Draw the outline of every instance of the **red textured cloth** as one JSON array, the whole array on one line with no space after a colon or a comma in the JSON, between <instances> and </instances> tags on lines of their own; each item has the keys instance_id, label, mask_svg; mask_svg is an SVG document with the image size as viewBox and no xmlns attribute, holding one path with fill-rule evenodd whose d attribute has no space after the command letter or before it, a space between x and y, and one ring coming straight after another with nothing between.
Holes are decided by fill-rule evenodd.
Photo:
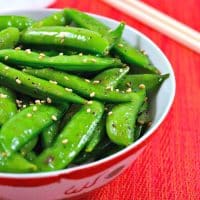
<instances>
[{"instance_id":1,"label":"red textured cloth","mask_svg":"<svg viewBox=\"0 0 200 200\"><path fill-rule=\"evenodd\" d=\"M148 200L169 200L173 199L180 200L200 200L200 130L199 128L200 120L199 116L200 112L200 55L195 53L165 36L138 22L134 19L101 2L101 0L56 0L58 1L50 7L56 8L73 7L82 10L110 17L118 20L122 20L141 31L153 40L163 51L167 56L171 62L176 76L177 88L175 101L171 110L164 122L160 127L157 134L144 152L134 164L130 168L111 183L81 198L85 200ZM200 0L191 0L187 1L177 0L145 0L145 2L181 21L195 29L200 31Z\"/></svg>"}]
</instances>

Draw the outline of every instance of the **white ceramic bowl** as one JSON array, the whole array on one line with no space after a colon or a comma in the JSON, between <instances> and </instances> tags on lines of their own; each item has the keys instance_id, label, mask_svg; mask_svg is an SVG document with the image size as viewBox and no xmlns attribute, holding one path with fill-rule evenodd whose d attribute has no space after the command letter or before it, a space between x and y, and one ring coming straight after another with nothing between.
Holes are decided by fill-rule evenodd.
<instances>
[{"instance_id":1,"label":"white ceramic bowl","mask_svg":"<svg viewBox=\"0 0 200 200\"><path fill-rule=\"evenodd\" d=\"M75 197L83 194L101 186L109 182L134 162L137 157L142 153L146 146L151 140L153 135L157 132L155 131L165 118L172 104L175 94L175 79L173 70L168 60L161 50L149 39L141 33L133 28L126 26L123 37L131 44L138 47L139 49L143 49L148 53L151 60L156 67L163 73L170 73L170 76L161 87L152 104L152 109L153 121L152 125L146 133L146 134L133 144L121 151L111 156L96 162L68 169L53 172L30 174L10 174L0 173L0 199L30 199L28 200L43 199L48 200L59 199ZM44 9L42 10L11 11L1 12L0 14L11 14L28 16L35 19L39 19L51 14L57 10L50 10ZM92 15L112 28L116 27L119 22L102 16Z\"/></svg>"}]
</instances>

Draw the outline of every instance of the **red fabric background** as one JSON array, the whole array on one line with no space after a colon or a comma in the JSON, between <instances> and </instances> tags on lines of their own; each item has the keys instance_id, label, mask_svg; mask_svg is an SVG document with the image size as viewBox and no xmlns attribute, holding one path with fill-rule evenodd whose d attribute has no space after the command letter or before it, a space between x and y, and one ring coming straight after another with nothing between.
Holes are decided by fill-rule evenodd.
<instances>
[{"instance_id":1,"label":"red fabric background","mask_svg":"<svg viewBox=\"0 0 200 200\"><path fill-rule=\"evenodd\" d=\"M56 8L73 7L85 11L91 12L110 17L118 20L122 20L133 26L151 38L165 53L171 62L176 75L177 85L176 97L172 108L168 116L159 129L157 134L142 156L125 172L112 182L98 190L94 191L81 199L86 200L134 200L144 200L148 199L153 200L171 200L175 199L180 200L184 199L191 200L195 200L200 199L200 132L199 127L200 121L199 117L200 109L200 56L190 50L142 24L122 13L101 2L101 0L56 0L58 1L50 7ZM200 0L191 0L187 1L177 0L145 0L145 2L181 21L195 29L200 31Z\"/></svg>"}]
</instances>

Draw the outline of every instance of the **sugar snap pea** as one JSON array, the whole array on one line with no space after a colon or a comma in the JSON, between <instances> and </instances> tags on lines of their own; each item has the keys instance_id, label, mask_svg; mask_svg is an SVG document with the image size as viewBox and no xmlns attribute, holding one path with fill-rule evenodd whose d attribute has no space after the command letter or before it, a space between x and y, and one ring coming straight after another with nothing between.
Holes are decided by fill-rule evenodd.
<instances>
[{"instance_id":1,"label":"sugar snap pea","mask_svg":"<svg viewBox=\"0 0 200 200\"><path fill-rule=\"evenodd\" d=\"M27 74L23 72L7 66L1 63L0 64L0 84L9 87L13 88L15 90L28 95L32 97L35 97L40 99L44 99L50 102L52 101L64 103L69 102L79 103L82 104L86 102L84 99L73 93L64 89L64 88L55 84L35 77Z\"/></svg>"},{"instance_id":2,"label":"sugar snap pea","mask_svg":"<svg viewBox=\"0 0 200 200\"><path fill-rule=\"evenodd\" d=\"M134 65L133 69L134 68L138 68L142 70L141 71L145 72L154 73L159 73L158 69L151 64L149 59L148 56L142 53L137 49L132 46L127 42L125 40L121 39L118 44L115 45L113 49L114 53L118 55L124 62L130 65ZM80 27L87 28L87 29L99 32L102 36L104 36L108 35L109 28L105 25L91 16L87 14L77 10L73 9L66 9L65 12L68 17Z\"/></svg>"},{"instance_id":3,"label":"sugar snap pea","mask_svg":"<svg viewBox=\"0 0 200 200\"><path fill-rule=\"evenodd\" d=\"M60 123L58 122L56 122L50 125L50 126L43 130L41 134L41 138L42 144L44 148L47 148L51 146L54 140L56 135L58 134L59 125Z\"/></svg>"},{"instance_id":4,"label":"sugar snap pea","mask_svg":"<svg viewBox=\"0 0 200 200\"><path fill-rule=\"evenodd\" d=\"M76 55L68 56L62 55L51 57L46 56L42 54L40 54L33 52L20 50L4 49L5 50L0 50L0 61L4 62L5 63L19 65L28 66L36 68L44 68L49 67L65 71L87 71L85 72L92 71L96 71L103 70L107 68L120 67L122 64L120 60L119 59L111 58L105 58L93 56L87 55L89 56L84 56Z\"/></svg>"},{"instance_id":5,"label":"sugar snap pea","mask_svg":"<svg viewBox=\"0 0 200 200\"><path fill-rule=\"evenodd\" d=\"M109 53L108 52L109 48L109 44L107 40L102 37L101 36L101 35L93 31L85 29L67 26L63 27L59 26L45 26L47 27L36 28L32 28L28 29L22 33L20 40L22 44L27 44L48 45L52 45L70 48L75 49L79 49L88 52L90 52L104 55Z\"/></svg>"},{"instance_id":6,"label":"sugar snap pea","mask_svg":"<svg viewBox=\"0 0 200 200\"><path fill-rule=\"evenodd\" d=\"M22 173L35 172L37 170L37 166L31 163L25 159L19 154L15 153L12 156L8 157L6 156L4 151L0 150L0 172L7 172L18 173Z\"/></svg>"},{"instance_id":7,"label":"sugar snap pea","mask_svg":"<svg viewBox=\"0 0 200 200\"><path fill-rule=\"evenodd\" d=\"M0 126L2 125L11 118L17 113L17 107L15 102L16 100L15 94L9 89L4 87L0 86Z\"/></svg>"},{"instance_id":8,"label":"sugar snap pea","mask_svg":"<svg viewBox=\"0 0 200 200\"><path fill-rule=\"evenodd\" d=\"M31 26L34 22L34 20L30 18L23 16L6 15L2 15L1 17L0 15L0 30L7 29L5 28L11 27L15 27L19 29L20 31L25 29Z\"/></svg>"},{"instance_id":9,"label":"sugar snap pea","mask_svg":"<svg viewBox=\"0 0 200 200\"><path fill-rule=\"evenodd\" d=\"M49 80L52 80L57 82L58 84L68 88L72 89L76 92L89 98L103 100L101 101L112 102L126 102L131 101L131 95L128 93L121 93L116 91L112 91L112 88L107 88L103 87L99 84L99 80L98 82L92 81L94 82L89 82L89 81L74 75L63 72L57 71L50 69L25 69L24 72L28 73L35 76Z\"/></svg>"},{"instance_id":10,"label":"sugar snap pea","mask_svg":"<svg viewBox=\"0 0 200 200\"><path fill-rule=\"evenodd\" d=\"M160 75L154 74L129 74L131 75L126 75L122 80L119 85L119 88L122 89L122 88L125 89L131 88L132 90L136 91L140 88L137 87L141 84L145 85L145 88L148 96L153 94L153 92L158 91L156 90L160 87L164 80L166 80L169 76L169 74Z\"/></svg>"},{"instance_id":11,"label":"sugar snap pea","mask_svg":"<svg viewBox=\"0 0 200 200\"><path fill-rule=\"evenodd\" d=\"M119 145L127 146L134 142L134 130L137 116L140 108L144 101L145 97L145 90L143 89L136 93L132 93L133 95L132 102L125 103L119 104L113 107L110 113L108 114L106 122L106 127L107 133L111 141Z\"/></svg>"},{"instance_id":12,"label":"sugar snap pea","mask_svg":"<svg viewBox=\"0 0 200 200\"><path fill-rule=\"evenodd\" d=\"M21 148L35 137L45 128L61 117L63 111L55 107L47 105L35 105L27 108L18 113L7 122L3 125L0 131L0 138L1 144L6 153L9 155L21 149Z\"/></svg>"},{"instance_id":13,"label":"sugar snap pea","mask_svg":"<svg viewBox=\"0 0 200 200\"><path fill-rule=\"evenodd\" d=\"M19 40L19 36L20 34L18 29L13 27L11 27L6 29L5 29L0 32L0 49L12 48L16 45Z\"/></svg>"},{"instance_id":14,"label":"sugar snap pea","mask_svg":"<svg viewBox=\"0 0 200 200\"><path fill-rule=\"evenodd\" d=\"M53 145L42 152L35 160L36 165L38 166L41 171L49 171L61 169L65 168L77 155L84 147L90 138L94 130L101 118L104 110L103 104L99 102L93 101L93 103L89 105L85 105L74 115L70 121L64 128L57 138Z\"/></svg>"},{"instance_id":15,"label":"sugar snap pea","mask_svg":"<svg viewBox=\"0 0 200 200\"><path fill-rule=\"evenodd\" d=\"M70 21L69 20L65 15L64 11L59 11L61 12L56 12L51 15L48 16L40 20L35 22L36 23L33 23L32 27L36 28L46 26L64 26L68 24L69 24Z\"/></svg>"},{"instance_id":16,"label":"sugar snap pea","mask_svg":"<svg viewBox=\"0 0 200 200\"><path fill-rule=\"evenodd\" d=\"M123 77L128 73L128 68L112 68L114 69L109 69L102 72L95 77L94 80L99 80L102 86L106 87L110 87L115 88ZM102 139L105 133L105 123L104 116L101 121L98 124L95 130L91 139L87 145L85 149L86 152L92 152L97 145Z\"/></svg>"}]
</instances>

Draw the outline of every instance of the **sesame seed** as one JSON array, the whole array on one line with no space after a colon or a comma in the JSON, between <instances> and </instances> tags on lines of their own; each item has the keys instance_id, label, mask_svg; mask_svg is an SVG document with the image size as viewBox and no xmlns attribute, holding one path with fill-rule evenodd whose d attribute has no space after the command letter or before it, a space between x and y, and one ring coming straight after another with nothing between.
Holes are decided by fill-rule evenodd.
<instances>
[{"instance_id":1,"label":"sesame seed","mask_svg":"<svg viewBox=\"0 0 200 200\"><path fill-rule=\"evenodd\" d=\"M141 89L145 89L145 85L144 84L140 84L139 87Z\"/></svg>"},{"instance_id":2,"label":"sesame seed","mask_svg":"<svg viewBox=\"0 0 200 200\"><path fill-rule=\"evenodd\" d=\"M26 53L31 54L31 49L26 49L25 51Z\"/></svg>"},{"instance_id":3,"label":"sesame seed","mask_svg":"<svg viewBox=\"0 0 200 200\"><path fill-rule=\"evenodd\" d=\"M90 113L91 111L91 109L89 107L87 110L87 113Z\"/></svg>"},{"instance_id":4,"label":"sesame seed","mask_svg":"<svg viewBox=\"0 0 200 200\"><path fill-rule=\"evenodd\" d=\"M114 90L117 92L119 92L119 89Z\"/></svg>"},{"instance_id":5,"label":"sesame seed","mask_svg":"<svg viewBox=\"0 0 200 200\"><path fill-rule=\"evenodd\" d=\"M0 93L0 98L2 98L3 99L9 97L7 95Z\"/></svg>"},{"instance_id":6,"label":"sesame seed","mask_svg":"<svg viewBox=\"0 0 200 200\"><path fill-rule=\"evenodd\" d=\"M97 60L93 58L90 60L95 63L97 62Z\"/></svg>"},{"instance_id":7,"label":"sesame seed","mask_svg":"<svg viewBox=\"0 0 200 200\"><path fill-rule=\"evenodd\" d=\"M22 102L21 100L16 99L16 103L19 104L23 103Z\"/></svg>"},{"instance_id":8,"label":"sesame seed","mask_svg":"<svg viewBox=\"0 0 200 200\"><path fill-rule=\"evenodd\" d=\"M87 104L90 105L94 102L92 101L87 101Z\"/></svg>"},{"instance_id":9,"label":"sesame seed","mask_svg":"<svg viewBox=\"0 0 200 200\"><path fill-rule=\"evenodd\" d=\"M52 103L52 102L51 98L47 97L47 103L50 103L48 104Z\"/></svg>"},{"instance_id":10,"label":"sesame seed","mask_svg":"<svg viewBox=\"0 0 200 200\"><path fill-rule=\"evenodd\" d=\"M65 41L63 37L60 42L62 43L60 44L65 43L63 42Z\"/></svg>"},{"instance_id":11,"label":"sesame seed","mask_svg":"<svg viewBox=\"0 0 200 200\"><path fill-rule=\"evenodd\" d=\"M8 60L8 58L10 57L6 56L5 55L4 60Z\"/></svg>"},{"instance_id":12,"label":"sesame seed","mask_svg":"<svg viewBox=\"0 0 200 200\"><path fill-rule=\"evenodd\" d=\"M108 115L111 115L112 113L112 111L108 112Z\"/></svg>"},{"instance_id":13,"label":"sesame seed","mask_svg":"<svg viewBox=\"0 0 200 200\"><path fill-rule=\"evenodd\" d=\"M59 52L59 56L63 56L65 54L61 52L60 54Z\"/></svg>"},{"instance_id":14,"label":"sesame seed","mask_svg":"<svg viewBox=\"0 0 200 200\"><path fill-rule=\"evenodd\" d=\"M85 81L89 83L91 81L89 79L85 79Z\"/></svg>"},{"instance_id":15,"label":"sesame seed","mask_svg":"<svg viewBox=\"0 0 200 200\"><path fill-rule=\"evenodd\" d=\"M6 152L1 152L2 157L7 157L8 156Z\"/></svg>"},{"instance_id":16,"label":"sesame seed","mask_svg":"<svg viewBox=\"0 0 200 200\"><path fill-rule=\"evenodd\" d=\"M95 96L95 92L91 92L93 93L90 93L90 97L94 97Z\"/></svg>"},{"instance_id":17,"label":"sesame seed","mask_svg":"<svg viewBox=\"0 0 200 200\"><path fill-rule=\"evenodd\" d=\"M27 116L28 117L30 118L31 116L32 118L32 114L30 113L28 113Z\"/></svg>"},{"instance_id":18,"label":"sesame seed","mask_svg":"<svg viewBox=\"0 0 200 200\"><path fill-rule=\"evenodd\" d=\"M57 121L57 117L54 115L52 115L52 119L53 121Z\"/></svg>"},{"instance_id":19,"label":"sesame seed","mask_svg":"<svg viewBox=\"0 0 200 200\"><path fill-rule=\"evenodd\" d=\"M83 63L87 63L89 61L87 59L83 59Z\"/></svg>"},{"instance_id":20,"label":"sesame seed","mask_svg":"<svg viewBox=\"0 0 200 200\"><path fill-rule=\"evenodd\" d=\"M25 103L22 107L22 108L26 108L27 106Z\"/></svg>"},{"instance_id":21,"label":"sesame seed","mask_svg":"<svg viewBox=\"0 0 200 200\"><path fill-rule=\"evenodd\" d=\"M119 71L121 74L123 71L122 67Z\"/></svg>"},{"instance_id":22,"label":"sesame seed","mask_svg":"<svg viewBox=\"0 0 200 200\"><path fill-rule=\"evenodd\" d=\"M62 144L67 144L68 143L68 139L63 139L62 142Z\"/></svg>"},{"instance_id":23,"label":"sesame seed","mask_svg":"<svg viewBox=\"0 0 200 200\"><path fill-rule=\"evenodd\" d=\"M49 82L53 84L57 84L57 81L49 80Z\"/></svg>"},{"instance_id":24,"label":"sesame seed","mask_svg":"<svg viewBox=\"0 0 200 200\"><path fill-rule=\"evenodd\" d=\"M119 42L118 47L123 47L124 45L120 43Z\"/></svg>"},{"instance_id":25,"label":"sesame seed","mask_svg":"<svg viewBox=\"0 0 200 200\"><path fill-rule=\"evenodd\" d=\"M41 103L44 104L47 102L45 100L41 100Z\"/></svg>"},{"instance_id":26,"label":"sesame seed","mask_svg":"<svg viewBox=\"0 0 200 200\"><path fill-rule=\"evenodd\" d=\"M113 86L107 86L106 89L107 90L113 91L114 87L113 89Z\"/></svg>"},{"instance_id":27,"label":"sesame seed","mask_svg":"<svg viewBox=\"0 0 200 200\"><path fill-rule=\"evenodd\" d=\"M70 80L69 79L67 76L64 76L65 81L66 80Z\"/></svg>"},{"instance_id":28,"label":"sesame seed","mask_svg":"<svg viewBox=\"0 0 200 200\"><path fill-rule=\"evenodd\" d=\"M131 87L131 82L128 82L125 84L129 87Z\"/></svg>"},{"instance_id":29,"label":"sesame seed","mask_svg":"<svg viewBox=\"0 0 200 200\"><path fill-rule=\"evenodd\" d=\"M43 57L47 56L43 53L38 54Z\"/></svg>"},{"instance_id":30,"label":"sesame seed","mask_svg":"<svg viewBox=\"0 0 200 200\"><path fill-rule=\"evenodd\" d=\"M73 90L69 88L65 88L66 91L70 92L74 91Z\"/></svg>"},{"instance_id":31,"label":"sesame seed","mask_svg":"<svg viewBox=\"0 0 200 200\"><path fill-rule=\"evenodd\" d=\"M21 50L21 47L16 47L15 50Z\"/></svg>"},{"instance_id":32,"label":"sesame seed","mask_svg":"<svg viewBox=\"0 0 200 200\"><path fill-rule=\"evenodd\" d=\"M98 80L94 80L93 83L95 84L99 84L101 82Z\"/></svg>"},{"instance_id":33,"label":"sesame seed","mask_svg":"<svg viewBox=\"0 0 200 200\"><path fill-rule=\"evenodd\" d=\"M35 104L41 104L41 101L39 100L35 100Z\"/></svg>"},{"instance_id":34,"label":"sesame seed","mask_svg":"<svg viewBox=\"0 0 200 200\"><path fill-rule=\"evenodd\" d=\"M128 93L132 92L132 90L133 89L129 88L125 91Z\"/></svg>"},{"instance_id":35,"label":"sesame seed","mask_svg":"<svg viewBox=\"0 0 200 200\"><path fill-rule=\"evenodd\" d=\"M77 55L82 56L83 56L83 53L80 53Z\"/></svg>"},{"instance_id":36,"label":"sesame seed","mask_svg":"<svg viewBox=\"0 0 200 200\"><path fill-rule=\"evenodd\" d=\"M35 106L33 106L33 111L37 111L37 107Z\"/></svg>"},{"instance_id":37,"label":"sesame seed","mask_svg":"<svg viewBox=\"0 0 200 200\"><path fill-rule=\"evenodd\" d=\"M21 84L21 80L17 78L16 81L17 84Z\"/></svg>"}]
</instances>

